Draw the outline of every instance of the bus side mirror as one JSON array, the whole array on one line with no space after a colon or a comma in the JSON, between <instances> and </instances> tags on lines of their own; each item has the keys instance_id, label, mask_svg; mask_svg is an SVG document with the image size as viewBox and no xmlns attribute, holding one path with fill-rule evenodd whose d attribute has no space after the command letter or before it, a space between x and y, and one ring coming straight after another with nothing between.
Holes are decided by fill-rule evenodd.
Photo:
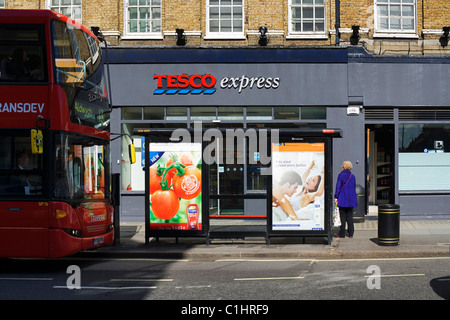
<instances>
[{"instance_id":1,"label":"bus side mirror","mask_svg":"<svg viewBox=\"0 0 450 320\"><path fill-rule=\"evenodd\" d=\"M42 154L43 152L43 137L42 130L32 129L30 134L31 144L31 148L32 154Z\"/></svg>"},{"instance_id":2,"label":"bus side mirror","mask_svg":"<svg viewBox=\"0 0 450 320\"><path fill-rule=\"evenodd\" d=\"M135 148L134 144L130 144L128 147L129 149L129 153L130 163L133 164L136 162L136 157Z\"/></svg>"}]
</instances>

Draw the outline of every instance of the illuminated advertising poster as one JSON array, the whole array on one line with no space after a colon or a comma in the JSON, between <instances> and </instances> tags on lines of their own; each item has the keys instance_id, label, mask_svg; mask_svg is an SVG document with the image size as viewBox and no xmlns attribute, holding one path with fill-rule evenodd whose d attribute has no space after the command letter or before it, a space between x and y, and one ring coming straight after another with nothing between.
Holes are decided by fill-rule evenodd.
<instances>
[{"instance_id":1,"label":"illuminated advertising poster","mask_svg":"<svg viewBox=\"0 0 450 320\"><path fill-rule=\"evenodd\" d=\"M273 172L272 179L272 230L287 231L312 230L325 230L324 189L324 177L325 144L322 142L316 143L296 142L294 143L282 143L272 144L272 168Z\"/></svg>"},{"instance_id":2,"label":"illuminated advertising poster","mask_svg":"<svg viewBox=\"0 0 450 320\"><path fill-rule=\"evenodd\" d=\"M202 151L200 143L151 143L149 150L149 158L150 162L149 171L150 213L150 230L202 230L202 213L201 159Z\"/></svg>"}]
</instances>

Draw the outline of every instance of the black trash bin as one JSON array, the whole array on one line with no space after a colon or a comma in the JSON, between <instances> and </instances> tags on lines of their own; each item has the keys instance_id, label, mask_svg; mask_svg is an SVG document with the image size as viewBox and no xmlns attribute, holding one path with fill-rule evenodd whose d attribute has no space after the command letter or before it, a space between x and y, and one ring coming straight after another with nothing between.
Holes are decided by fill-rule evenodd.
<instances>
[{"instance_id":1,"label":"black trash bin","mask_svg":"<svg viewBox=\"0 0 450 320\"><path fill-rule=\"evenodd\" d=\"M400 210L399 205L395 204L387 204L378 206L378 244L384 246L395 246L399 244L400 224Z\"/></svg>"},{"instance_id":2,"label":"black trash bin","mask_svg":"<svg viewBox=\"0 0 450 320\"><path fill-rule=\"evenodd\" d=\"M365 208L365 188L358 184L356 186L356 190L358 207L355 207L353 213L353 217L354 223L361 223L365 222L365 213L366 215Z\"/></svg>"}]
</instances>

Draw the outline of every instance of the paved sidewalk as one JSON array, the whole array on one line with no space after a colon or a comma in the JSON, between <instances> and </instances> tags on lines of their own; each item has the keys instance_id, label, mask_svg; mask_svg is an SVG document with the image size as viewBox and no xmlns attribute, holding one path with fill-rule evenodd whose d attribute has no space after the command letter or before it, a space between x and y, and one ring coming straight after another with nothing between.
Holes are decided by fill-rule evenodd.
<instances>
[{"instance_id":1,"label":"paved sidewalk","mask_svg":"<svg viewBox=\"0 0 450 320\"><path fill-rule=\"evenodd\" d=\"M364 222L355 224L355 234L353 238L334 238L329 246L326 238L280 237L270 238L270 245L267 245L264 238L246 238L242 240L224 239L212 239L209 246L204 238L179 238L177 243L176 238L160 238L158 242L153 238L147 246L145 243L145 223L122 222L120 227L121 235L119 245L97 249L94 254L108 256L201 260L240 259L356 259L395 258L450 257L450 220L400 220L400 244L396 246L381 246L377 244L378 230L378 222L374 216Z\"/></svg>"}]
</instances>

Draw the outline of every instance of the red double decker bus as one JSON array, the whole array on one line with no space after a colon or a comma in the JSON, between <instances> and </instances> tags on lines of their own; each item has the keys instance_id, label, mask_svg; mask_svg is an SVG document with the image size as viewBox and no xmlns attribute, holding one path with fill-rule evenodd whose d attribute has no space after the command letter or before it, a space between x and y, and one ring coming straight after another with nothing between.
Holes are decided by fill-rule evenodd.
<instances>
[{"instance_id":1,"label":"red double decker bus","mask_svg":"<svg viewBox=\"0 0 450 320\"><path fill-rule=\"evenodd\" d=\"M70 255L82 250L113 244L113 209L110 199L110 160L109 107L102 54L97 37L90 31L76 22L60 14L47 10L0 10L0 257L60 257Z\"/></svg>"}]
</instances>

